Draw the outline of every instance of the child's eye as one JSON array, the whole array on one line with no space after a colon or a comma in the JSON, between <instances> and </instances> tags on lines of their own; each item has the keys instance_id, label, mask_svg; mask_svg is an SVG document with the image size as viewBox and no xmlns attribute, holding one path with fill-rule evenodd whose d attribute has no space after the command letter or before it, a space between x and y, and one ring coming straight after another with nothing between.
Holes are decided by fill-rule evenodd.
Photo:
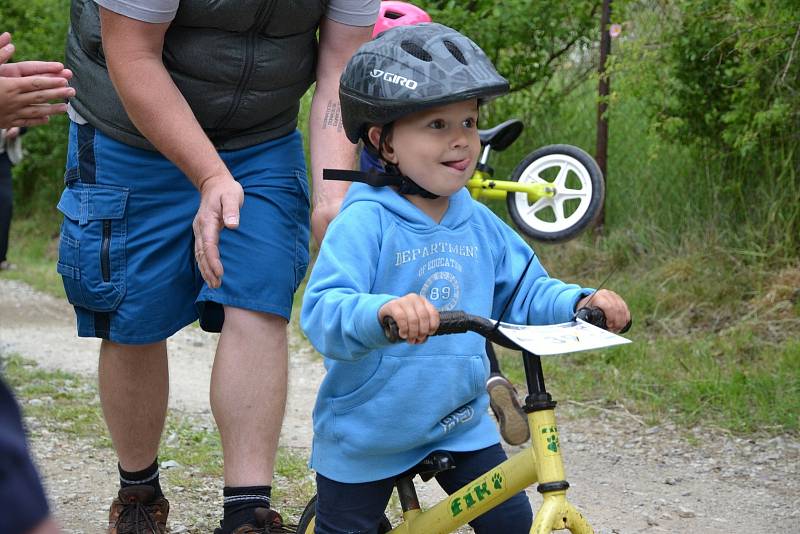
<instances>
[{"instance_id":1,"label":"child's eye","mask_svg":"<svg viewBox=\"0 0 800 534\"><path fill-rule=\"evenodd\" d=\"M477 123L476 119L472 118L467 118L462 123L464 127L468 128L472 128L476 127L476 123Z\"/></svg>"},{"instance_id":2,"label":"child's eye","mask_svg":"<svg viewBox=\"0 0 800 534\"><path fill-rule=\"evenodd\" d=\"M442 119L439 119L432 121L429 125L430 128L437 129L441 129L445 128L445 123Z\"/></svg>"}]
</instances>

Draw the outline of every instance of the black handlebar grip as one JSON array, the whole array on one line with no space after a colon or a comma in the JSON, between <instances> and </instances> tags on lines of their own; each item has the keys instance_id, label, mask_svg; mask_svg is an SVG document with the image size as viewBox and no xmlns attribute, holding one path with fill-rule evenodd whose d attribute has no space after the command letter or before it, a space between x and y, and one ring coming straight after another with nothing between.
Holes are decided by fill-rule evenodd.
<instances>
[{"instance_id":1,"label":"black handlebar grip","mask_svg":"<svg viewBox=\"0 0 800 534\"><path fill-rule=\"evenodd\" d=\"M395 320L390 316L386 316L383 320L383 325L384 333L386 337L390 342L395 343L401 341L399 334L398 326Z\"/></svg>"},{"instance_id":2,"label":"black handlebar grip","mask_svg":"<svg viewBox=\"0 0 800 534\"><path fill-rule=\"evenodd\" d=\"M468 329L470 316L462 311L446 311L439 314L440 322L439 327L433 335L442 335L468 332ZM383 327L385 336L390 342L395 343L401 341L398 326L395 320L390 316L386 316L383 321Z\"/></svg>"},{"instance_id":3,"label":"black handlebar grip","mask_svg":"<svg viewBox=\"0 0 800 534\"><path fill-rule=\"evenodd\" d=\"M595 307L585 307L578 310L576 314L576 318L584 321L602 329L607 330L606 318L602 309Z\"/></svg>"},{"instance_id":4,"label":"black handlebar grip","mask_svg":"<svg viewBox=\"0 0 800 534\"><path fill-rule=\"evenodd\" d=\"M468 331L469 319L469 315L462 311L445 311L439 313L440 322L439 326L434 335L443 335L448 334L463 333Z\"/></svg>"},{"instance_id":5,"label":"black handlebar grip","mask_svg":"<svg viewBox=\"0 0 800 534\"><path fill-rule=\"evenodd\" d=\"M604 312L599 308L590 306L579 309L576 314L576 318L582 320L605 330L608 330ZM630 319L626 325L620 330L620 334L626 333L632 327L632 319Z\"/></svg>"}]
</instances>

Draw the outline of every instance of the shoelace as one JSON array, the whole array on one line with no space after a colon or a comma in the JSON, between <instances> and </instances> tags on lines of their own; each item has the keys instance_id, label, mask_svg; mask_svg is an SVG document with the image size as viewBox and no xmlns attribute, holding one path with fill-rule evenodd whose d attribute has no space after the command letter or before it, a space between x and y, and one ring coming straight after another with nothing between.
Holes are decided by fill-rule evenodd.
<instances>
[{"instance_id":1,"label":"shoelace","mask_svg":"<svg viewBox=\"0 0 800 534\"><path fill-rule=\"evenodd\" d=\"M123 505L123 508L115 523L115 527L119 531L119 527L124 521L133 526L135 534L159 534L158 526L155 520L148 511L146 506L138 501L132 501Z\"/></svg>"}]
</instances>

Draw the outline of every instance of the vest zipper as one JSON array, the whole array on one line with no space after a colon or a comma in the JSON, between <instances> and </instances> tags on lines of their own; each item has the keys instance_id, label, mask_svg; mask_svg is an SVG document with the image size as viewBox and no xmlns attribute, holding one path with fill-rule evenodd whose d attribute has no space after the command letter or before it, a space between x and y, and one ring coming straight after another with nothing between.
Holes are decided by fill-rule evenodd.
<instances>
[{"instance_id":1,"label":"vest zipper","mask_svg":"<svg viewBox=\"0 0 800 534\"><path fill-rule=\"evenodd\" d=\"M103 220L103 230L100 254L102 278L104 282L110 282L110 252L111 230L111 220Z\"/></svg>"},{"instance_id":2,"label":"vest zipper","mask_svg":"<svg viewBox=\"0 0 800 534\"><path fill-rule=\"evenodd\" d=\"M258 33L263 24L272 13L277 0L273 0L268 2L263 2L260 7L254 18L255 21L253 25L248 31L245 53L245 61L243 71L236 87L231 105L225 116L216 125L215 129L221 129L232 119L239 107L241 98L244 93L252 74L255 62L254 57L254 44Z\"/></svg>"}]
</instances>

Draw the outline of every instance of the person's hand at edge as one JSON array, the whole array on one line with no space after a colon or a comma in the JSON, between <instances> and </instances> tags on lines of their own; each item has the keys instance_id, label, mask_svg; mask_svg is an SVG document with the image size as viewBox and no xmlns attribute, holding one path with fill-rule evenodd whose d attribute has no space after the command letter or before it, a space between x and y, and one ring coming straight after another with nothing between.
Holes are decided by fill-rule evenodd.
<instances>
[{"instance_id":1,"label":"person's hand at edge","mask_svg":"<svg viewBox=\"0 0 800 534\"><path fill-rule=\"evenodd\" d=\"M629 309L624 300L616 293L610 290L604 289L600 289L595 293L581 299L576 305L576 309L580 309L588 303L590 306L599 308L604 312L606 319L606 324L609 331L616 332L620 331L627 325L631 318Z\"/></svg>"},{"instance_id":2,"label":"person's hand at edge","mask_svg":"<svg viewBox=\"0 0 800 534\"><path fill-rule=\"evenodd\" d=\"M229 174L226 176L210 177L200 184L201 202L193 222L193 228L195 240L195 256L202 276L211 289L220 287L224 271L219 252L219 239L222 228L236 229L239 225L239 211L244 201L244 193L241 185Z\"/></svg>"},{"instance_id":3,"label":"person's hand at edge","mask_svg":"<svg viewBox=\"0 0 800 534\"><path fill-rule=\"evenodd\" d=\"M72 73L57 62L27 61L18 63L6 64L16 50L7 31L0 35L0 127L23 126L30 126L47 123L50 115L66 112L66 103L49 104L54 100L62 100L74 96L75 90L67 85Z\"/></svg>"},{"instance_id":4,"label":"person's hand at edge","mask_svg":"<svg viewBox=\"0 0 800 534\"><path fill-rule=\"evenodd\" d=\"M439 312L428 300L416 293L410 293L402 297L394 299L384 304L378 311L379 322L383 323L384 318L388 316L393 318L397 324L399 337L406 340L410 344L420 344L425 342L429 336L436 332L439 326Z\"/></svg>"}]
</instances>

